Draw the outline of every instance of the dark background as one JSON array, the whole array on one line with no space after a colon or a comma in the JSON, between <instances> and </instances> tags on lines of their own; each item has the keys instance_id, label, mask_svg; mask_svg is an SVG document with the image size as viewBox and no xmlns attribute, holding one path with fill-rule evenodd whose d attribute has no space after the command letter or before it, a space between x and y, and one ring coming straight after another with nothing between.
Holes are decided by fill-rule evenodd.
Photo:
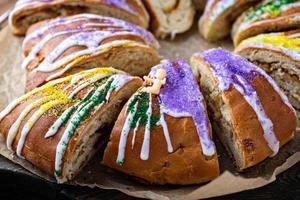
<instances>
[{"instance_id":1,"label":"dark background","mask_svg":"<svg viewBox=\"0 0 300 200\"><path fill-rule=\"evenodd\" d=\"M14 164L1 156L0 157L0 200L23 200L27 199L34 200L91 200L99 199L104 200L120 200L118 199L133 200L137 198L131 197L114 190L91 189L86 187L79 187L64 185L59 185L45 181L31 174L20 167ZM300 200L300 162L278 176L276 181L264 187L221 197L213 198L209 200L286 200Z\"/></svg>"},{"instance_id":2,"label":"dark background","mask_svg":"<svg viewBox=\"0 0 300 200\"><path fill-rule=\"evenodd\" d=\"M137 199L126 195L114 190L108 190L92 189L85 187L79 187L55 184L47 182L35 176L33 176L28 172L0 156L0 200L24 200L28 199L33 200L91 200L99 199L104 200L120 200L118 199L132 200ZM264 187L258 189L246 191L230 195L209 199L212 200L300 200L300 162L278 176L276 181ZM3 13L15 3L15 0L0 0L0 15Z\"/></svg>"}]
</instances>

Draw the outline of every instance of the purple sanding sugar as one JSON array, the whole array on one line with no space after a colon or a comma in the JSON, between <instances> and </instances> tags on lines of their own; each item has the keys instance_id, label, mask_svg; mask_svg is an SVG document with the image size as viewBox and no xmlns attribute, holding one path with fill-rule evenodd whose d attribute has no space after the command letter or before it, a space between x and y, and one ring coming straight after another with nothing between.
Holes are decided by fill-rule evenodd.
<instances>
[{"instance_id":1,"label":"purple sanding sugar","mask_svg":"<svg viewBox=\"0 0 300 200\"><path fill-rule=\"evenodd\" d=\"M258 74L263 78L267 78L266 77L259 68L248 61L244 58L240 56L235 55L228 51L220 48L216 48L205 52L194 54L197 56L202 57L205 61L209 63L213 70L215 74L219 79L220 83L219 88L224 91L229 89L232 84L237 84L243 88L246 95L250 93L254 90L251 85L251 83ZM243 78L243 83L236 77L239 76Z\"/></svg>"},{"instance_id":2,"label":"purple sanding sugar","mask_svg":"<svg viewBox=\"0 0 300 200\"><path fill-rule=\"evenodd\" d=\"M162 68L166 70L167 74L166 80L166 84L162 88L160 92L159 96L161 107L165 113L175 117L185 117L189 116L193 118L201 144L203 151L205 155L214 155L214 144L210 136L208 125L208 121L205 110L203 97L200 91L191 69L189 65L184 59L178 59L173 62L167 61L153 68L149 76L154 76L158 68Z\"/></svg>"},{"instance_id":3,"label":"purple sanding sugar","mask_svg":"<svg viewBox=\"0 0 300 200\"><path fill-rule=\"evenodd\" d=\"M28 36L27 36L26 40L28 40L28 38L32 38L41 37L46 31L51 32L51 31L59 26L64 25L68 28L68 23L78 22L80 20L86 20L93 21L93 23L100 25L106 25L118 28L119 27L129 32L131 32L139 36L144 39L147 44L152 47L157 48L160 46L152 34L146 30L136 25L118 19L107 17L91 14L79 14L81 15L77 15L69 17L61 17L57 19L49 21L46 25L42 27ZM80 29L84 30L83 25L84 27L84 23L79 23L77 27L77 31L80 27ZM94 28L100 31L101 29ZM75 28L71 29L70 30L70 31L74 29Z\"/></svg>"},{"instance_id":4,"label":"purple sanding sugar","mask_svg":"<svg viewBox=\"0 0 300 200\"><path fill-rule=\"evenodd\" d=\"M274 155L278 152L279 146L279 142L274 132L273 126L273 122L269 118L265 112L259 96L257 93L255 88L252 84L253 80L258 76L266 80L271 84L274 89L280 96L284 103L290 107L293 110L285 95L281 92L279 88L273 80L261 69L248 61L244 58L240 56L235 55L228 51L220 48L219 48L200 53L195 54L195 56L201 57L204 61L208 63L214 75L219 82L218 86L221 91L227 91L230 87L234 87L244 98L254 111L259 121L264 132L264 136L269 146L272 150Z\"/></svg>"}]
</instances>

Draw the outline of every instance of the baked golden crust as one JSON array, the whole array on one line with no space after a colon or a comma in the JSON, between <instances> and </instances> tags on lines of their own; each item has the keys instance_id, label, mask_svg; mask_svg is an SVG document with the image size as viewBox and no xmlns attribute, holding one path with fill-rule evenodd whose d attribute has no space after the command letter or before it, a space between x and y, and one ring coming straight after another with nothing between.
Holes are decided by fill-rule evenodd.
<instances>
[{"instance_id":1,"label":"baked golden crust","mask_svg":"<svg viewBox=\"0 0 300 200\"><path fill-rule=\"evenodd\" d=\"M299 29L294 31L275 33L263 34L253 37L247 39L242 42L235 48L235 52L239 54L260 67L266 71L277 83L285 93L288 97L293 106L298 109L300 108L300 56L298 48L299 34Z\"/></svg>"},{"instance_id":2,"label":"baked golden crust","mask_svg":"<svg viewBox=\"0 0 300 200\"><path fill-rule=\"evenodd\" d=\"M221 49L213 49L213 50L202 53L196 54L191 58L191 63L200 78L200 85L203 91L209 106L210 114L214 119L218 128L223 131L216 132L222 142L234 157L239 170L243 170L255 165L270 156L276 155L280 147L292 139L297 126L297 120L295 112L285 97L275 84L271 78L266 75L263 71L239 57L232 55L228 52ZM223 62L222 66L218 66L219 61ZM275 141L269 135L274 134ZM234 70L234 76L231 72L226 70Z\"/></svg>"},{"instance_id":3,"label":"baked golden crust","mask_svg":"<svg viewBox=\"0 0 300 200\"><path fill-rule=\"evenodd\" d=\"M69 17L62 17L57 19L51 20L46 20L36 23L29 27L22 48L24 54L26 57L36 44L50 34L60 33L64 31L69 31L69 35L70 34L77 29L76 28L80 27L82 31L91 31L95 30L102 31L109 31L113 32L128 31L128 33L123 35L114 35L104 40L99 44L104 44L110 42L114 40L119 40L123 39L130 40L143 43L143 44L148 45L156 49L159 48L159 43L150 33L145 30L134 25L121 20L118 20L113 18L100 16L89 14L82 14ZM50 50L59 43L65 39L66 35L54 37L55 41L50 40L48 45ZM84 26L84 24L91 24L89 25ZM134 33L136 34L129 34Z\"/></svg>"},{"instance_id":4,"label":"baked golden crust","mask_svg":"<svg viewBox=\"0 0 300 200\"><path fill-rule=\"evenodd\" d=\"M19 0L16 5L10 16L10 26L12 27L14 34L20 35L24 35L26 31L31 25L35 23L43 20L50 19L60 16L67 16L74 15L82 13L90 13L119 18L136 24L146 28L148 27L149 20L149 16L143 5L140 0L127 0L123 1L111 0L108 1L104 0L60 0L45 1L29 0Z\"/></svg>"},{"instance_id":5,"label":"baked golden crust","mask_svg":"<svg viewBox=\"0 0 300 200\"><path fill-rule=\"evenodd\" d=\"M55 176L59 182L63 182L72 179L95 153L98 148L94 146L98 141L101 135L96 132L98 128L102 128L106 125L113 122L121 108L122 102L126 101L130 96L142 83L140 79L123 74L123 72L108 68L99 68L81 72L81 73L51 82L21 97L17 101L17 105L13 102L4 110L0 114L1 118L0 125L1 134L4 138L8 148L15 152L18 156L22 156L28 161L44 172L51 176ZM109 96L109 89L106 89L108 100L100 105L94 102L96 105L89 110L81 110L82 112L88 111L83 115L79 113L79 109L84 109L88 102L93 103L92 96L87 96L88 93L95 95L102 85L108 88L110 79L116 81L110 83L114 84L115 90L113 87ZM63 115L73 107L77 110L70 113L70 115ZM23 139L23 134L27 128L28 133ZM56 126L57 122L62 122L61 126ZM94 79L103 75L102 79ZM59 100L60 104L54 104ZM42 110L42 114L36 118ZM90 83L83 87L85 83ZM109 117L106 115L109 111ZM70 138L67 141L65 137ZM60 160L60 152L62 156ZM57 127L56 132L54 127ZM21 147L20 151L17 150Z\"/></svg>"},{"instance_id":6,"label":"baked golden crust","mask_svg":"<svg viewBox=\"0 0 300 200\"><path fill-rule=\"evenodd\" d=\"M117 55L122 55L127 56L123 54L124 52L128 53L137 52L142 52L143 54L151 57L152 56L157 58L157 60L148 61L149 68L155 63L159 62L159 58L155 51L144 46L129 46L126 44L123 46L119 46L111 48L109 52L101 52L98 58L98 55L86 56L73 66L71 66L77 69L71 69L65 72L60 76L56 77L58 78L76 73L82 70L88 69L92 67L104 66L119 66L124 67L128 66L131 62L120 62L115 65L112 65L110 61L104 59L111 55L111 52L113 52ZM49 73L47 73L32 71L27 73L25 91L27 92L46 83L49 76L60 72L59 69ZM139 72L136 74L145 74L144 73L144 69L139 69L141 70L133 69ZM104 60L99 62L99 59L103 59ZM139 64L143 64L142 60ZM141 67L139 66L137 65L133 67ZM96 64L90 64L94 62ZM137 62L138 60L133 59ZM131 74L135 74L137 73L133 73Z\"/></svg>"},{"instance_id":7,"label":"baked golden crust","mask_svg":"<svg viewBox=\"0 0 300 200\"><path fill-rule=\"evenodd\" d=\"M106 66L118 68L135 75L142 75L148 73L150 67L159 62L160 58L156 50L159 46L157 40L153 37L151 33L135 25L119 20L112 18L88 14L83 14L64 18L64 17L38 23L31 27L23 43L23 52L26 57L22 65L28 71L26 87L26 91L29 91L36 87L41 85L50 80L78 72L83 69L87 69L102 66Z\"/></svg>"},{"instance_id":8,"label":"baked golden crust","mask_svg":"<svg viewBox=\"0 0 300 200\"><path fill-rule=\"evenodd\" d=\"M209 181L219 176L218 158L216 153L213 157L204 157L202 150L194 123L192 118L177 118L166 115L165 119L168 125L171 141L175 152L169 154L163 131L161 126L154 127L151 133L151 137L150 144L151 148L149 158L148 160L140 160L140 152L143 141L144 129L142 128L137 131L135 141L134 149L130 148L133 136L133 128L129 133L127 141L127 146L125 154L125 163L121 166L116 163L121 132L127 115L125 106L118 118L111 134L110 141L106 148L102 163L103 164L117 170L143 179L154 184L183 184L181 185L201 183ZM153 102L158 100L153 98ZM159 109L156 105L154 109Z\"/></svg>"},{"instance_id":9,"label":"baked golden crust","mask_svg":"<svg viewBox=\"0 0 300 200\"><path fill-rule=\"evenodd\" d=\"M133 95L129 101L124 107L116 122L111 134L110 140L105 151L102 163L112 168L142 179L153 184L177 184L182 185L202 183L209 181L219 176L219 169L218 158L215 146L212 141L212 132L206 111L206 107L201 95L196 91L199 87L195 87L195 91L190 91L192 85L198 86L193 79L191 70L184 61L179 60L172 62L166 61L152 69L150 78L157 69L166 69L167 73L166 85L162 88L159 95L145 93L143 88ZM169 95L168 90L173 92L173 95L177 95L175 102L168 102ZM151 121L145 123L143 117L145 113ZM198 114L203 112L203 115L200 114L200 120L192 114L193 112ZM179 106L179 110L170 107L171 103L175 107ZM184 94L181 93L178 87L182 87ZM185 85L181 85L184 81L181 80L188 80ZM181 98L185 100L184 102L177 100ZM148 104L147 113L145 108L146 104ZM135 112L134 117L131 117L132 112ZM144 98L149 102L145 104ZM150 109L151 115L147 115ZM199 127L199 123L205 124ZM186 98L188 95L192 100ZM171 82L176 79L178 82ZM194 103L198 101L202 104ZM193 111L189 110L193 107ZM182 105L184 103L189 105ZM180 95L186 95L182 97Z\"/></svg>"},{"instance_id":10,"label":"baked golden crust","mask_svg":"<svg viewBox=\"0 0 300 200\"><path fill-rule=\"evenodd\" d=\"M227 105L231 116L231 120L236 138L236 141L242 151L244 160L243 164L240 168L241 170L255 165L273 154L266 141L263 136L264 132L262 128L255 112L240 93L236 89L232 88L223 94L223 100ZM284 145L294 137L294 132L297 126L297 119L294 112L283 102L278 94L269 83L269 82L258 76L252 83L259 97L265 111L267 115L272 121L275 134L280 143L280 146Z\"/></svg>"},{"instance_id":11,"label":"baked golden crust","mask_svg":"<svg viewBox=\"0 0 300 200\"><path fill-rule=\"evenodd\" d=\"M213 0L209 0L206 6L203 14L199 21L199 30L203 37L207 40L212 41L216 41L222 39L230 34L232 24L239 15L244 11L259 1L257 0L249 0L227 1Z\"/></svg>"},{"instance_id":12,"label":"baked golden crust","mask_svg":"<svg viewBox=\"0 0 300 200\"><path fill-rule=\"evenodd\" d=\"M299 28L299 19L300 5L298 1L287 1L277 0L273 1L269 0L265 0L256 6L249 9L245 12L238 18L234 24L232 31L232 38L236 47L241 41L250 37L264 33L283 31Z\"/></svg>"}]
</instances>

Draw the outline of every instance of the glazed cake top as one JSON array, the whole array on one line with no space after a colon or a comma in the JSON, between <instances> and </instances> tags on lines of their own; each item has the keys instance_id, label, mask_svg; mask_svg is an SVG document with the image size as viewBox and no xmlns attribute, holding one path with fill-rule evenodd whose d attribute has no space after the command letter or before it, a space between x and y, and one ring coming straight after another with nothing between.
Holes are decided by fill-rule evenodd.
<instances>
[{"instance_id":1,"label":"glazed cake top","mask_svg":"<svg viewBox=\"0 0 300 200\"><path fill-rule=\"evenodd\" d=\"M205 62L209 64L211 70L218 81L218 86L220 90L224 92L229 90L232 86L240 93L244 96L245 99L253 109L257 115L259 121L264 131L264 136L270 147L275 155L279 149L279 142L276 137L273 128L273 123L266 114L264 110L263 106L255 89L252 83L256 77L260 77L268 81L272 86L276 92L280 95L283 102L290 107L290 109L294 111L287 98L280 90L272 78L267 75L264 71L255 65L251 63L241 56L235 55L228 51L220 48L216 48L205 52L195 54L196 57L202 58Z\"/></svg>"}]
</instances>

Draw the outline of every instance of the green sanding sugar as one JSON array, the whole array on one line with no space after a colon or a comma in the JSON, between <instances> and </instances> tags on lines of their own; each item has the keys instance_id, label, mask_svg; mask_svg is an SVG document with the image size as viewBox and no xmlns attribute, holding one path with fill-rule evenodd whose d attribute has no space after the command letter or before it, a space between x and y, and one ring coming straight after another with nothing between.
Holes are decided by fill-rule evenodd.
<instances>
[{"instance_id":1,"label":"green sanding sugar","mask_svg":"<svg viewBox=\"0 0 300 200\"><path fill-rule=\"evenodd\" d=\"M128 112L133 113L135 111L134 108L134 107L138 100L139 95L134 95L132 99L129 101L128 106Z\"/></svg>"},{"instance_id":2,"label":"green sanding sugar","mask_svg":"<svg viewBox=\"0 0 300 200\"><path fill-rule=\"evenodd\" d=\"M60 177L61 175L61 171L57 170L54 171L56 172L54 172L56 177Z\"/></svg>"},{"instance_id":3,"label":"green sanding sugar","mask_svg":"<svg viewBox=\"0 0 300 200\"><path fill-rule=\"evenodd\" d=\"M152 128L157 124L160 119L160 115L152 115L150 121L150 128Z\"/></svg>"},{"instance_id":4,"label":"green sanding sugar","mask_svg":"<svg viewBox=\"0 0 300 200\"><path fill-rule=\"evenodd\" d=\"M138 103L138 106L133 118L133 119L130 125L131 128L135 128L137 124L137 121L139 121L139 124L142 125L146 125L147 123L148 117L147 112L149 105L149 94L145 92L140 92L138 95L138 100L135 102Z\"/></svg>"},{"instance_id":5,"label":"green sanding sugar","mask_svg":"<svg viewBox=\"0 0 300 200\"><path fill-rule=\"evenodd\" d=\"M133 113L135 113L133 117L133 119L130 125L130 128L135 128L137 125L138 120L139 122L139 126L146 126L148 119L147 111L149 106L149 93L143 92L139 92L132 98L128 105L128 112ZM160 115L159 114L157 115L152 115L150 119L150 128L153 128L157 123L160 119ZM136 110L134 110L136 104L138 104Z\"/></svg>"},{"instance_id":6,"label":"green sanding sugar","mask_svg":"<svg viewBox=\"0 0 300 200\"><path fill-rule=\"evenodd\" d=\"M71 108L70 106L70 110L69 108L66 113L63 114L65 115L62 115L61 120L62 121L61 126L65 126L67 122L73 113L77 108L76 106L72 106Z\"/></svg>"},{"instance_id":7,"label":"green sanding sugar","mask_svg":"<svg viewBox=\"0 0 300 200\"><path fill-rule=\"evenodd\" d=\"M105 97L106 97L107 92L111 89L113 80L109 80L108 82L107 80L105 87L99 91L96 90L94 94L89 98L84 100L82 98L80 102L84 104L80 109L78 108L74 115L75 115L70 122L70 127L67 133L69 139L70 138L74 135L74 134L81 123L86 119L87 119L91 111L97 106L106 101ZM68 143L64 142L63 141L63 146L62 153L64 154L65 151L67 147ZM58 177L61 176L61 171L55 171L55 175ZM65 120L68 121L68 119L72 116L68 114L67 115Z\"/></svg>"},{"instance_id":8,"label":"green sanding sugar","mask_svg":"<svg viewBox=\"0 0 300 200\"><path fill-rule=\"evenodd\" d=\"M275 0L271 1L267 1L264 3L260 4L247 12L245 12L245 16L247 21L255 21L263 19L266 14L269 16L277 16L281 14L282 12L282 8L285 4L286 5L296 2L296 0Z\"/></svg>"},{"instance_id":9,"label":"green sanding sugar","mask_svg":"<svg viewBox=\"0 0 300 200\"><path fill-rule=\"evenodd\" d=\"M124 160L122 161L116 161L116 164L120 166L123 166L124 162Z\"/></svg>"}]
</instances>

